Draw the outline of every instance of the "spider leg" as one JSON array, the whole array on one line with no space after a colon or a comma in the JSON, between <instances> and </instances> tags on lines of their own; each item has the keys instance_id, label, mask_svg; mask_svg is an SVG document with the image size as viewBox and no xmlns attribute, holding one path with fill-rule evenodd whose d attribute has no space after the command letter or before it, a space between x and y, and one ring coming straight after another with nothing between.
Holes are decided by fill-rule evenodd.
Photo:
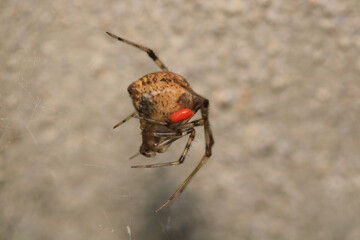
<instances>
[{"instance_id":1,"label":"spider leg","mask_svg":"<svg viewBox=\"0 0 360 240\"><path fill-rule=\"evenodd\" d=\"M205 142L206 144L206 151L205 155L208 157L212 156L211 155L211 150L214 143L214 141L208 118L209 106L209 102L207 99L203 98L202 99L202 103L201 112L202 118L204 121Z\"/></svg>"},{"instance_id":2,"label":"spider leg","mask_svg":"<svg viewBox=\"0 0 360 240\"><path fill-rule=\"evenodd\" d=\"M203 98L199 96L202 100L202 105L201 109L202 119L191 122L190 124L195 124L204 125L205 136L206 148L205 154L197 166L185 180L178 188L163 205L158 208L155 212L156 213L157 213L163 209L167 205L171 206L171 205L181 194L192 179L195 175L200 169L208 160L211 155L211 149L214 143L214 141L212 133L208 119L208 112L209 106L208 108L209 103L208 100Z\"/></svg>"},{"instance_id":3,"label":"spider leg","mask_svg":"<svg viewBox=\"0 0 360 240\"><path fill-rule=\"evenodd\" d=\"M130 157L129 159L131 160L141 154L139 153L141 152L137 152L137 153Z\"/></svg>"},{"instance_id":4,"label":"spider leg","mask_svg":"<svg viewBox=\"0 0 360 240\"><path fill-rule=\"evenodd\" d=\"M165 145L174 141L178 139L175 138L180 138L186 135L191 133L193 129L193 127L188 127L190 128L182 128L177 131L169 132L154 132L150 135L157 137L176 137L174 138L169 138L169 139L162 142L158 145ZM170 140L172 140L171 142L167 142Z\"/></svg>"},{"instance_id":5,"label":"spider leg","mask_svg":"<svg viewBox=\"0 0 360 240\"><path fill-rule=\"evenodd\" d=\"M203 126L205 124L205 120L203 119L198 119L200 120L195 120L191 122L186 123L181 126L182 129L193 128L199 126Z\"/></svg>"},{"instance_id":6,"label":"spider leg","mask_svg":"<svg viewBox=\"0 0 360 240\"><path fill-rule=\"evenodd\" d=\"M184 162L186 154L187 154L191 145L191 144L195 137L195 129L191 129L191 131L183 132L187 134L184 135L190 134L186 145L181 156L180 157L178 161L169 162L163 163L146 165L142 165L132 166L132 168L152 168L168 166L172 166L181 164ZM161 145L164 145L168 144L182 137L182 135L180 136L175 136L163 142L167 142Z\"/></svg>"},{"instance_id":7,"label":"spider leg","mask_svg":"<svg viewBox=\"0 0 360 240\"><path fill-rule=\"evenodd\" d=\"M169 137L169 138L163 141L157 145L157 148L159 148L163 146L168 145L186 135L191 134L194 129L192 128L188 129L180 129L180 132L155 132L154 131L153 136L160 137Z\"/></svg>"},{"instance_id":8,"label":"spider leg","mask_svg":"<svg viewBox=\"0 0 360 240\"><path fill-rule=\"evenodd\" d=\"M177 199L194 176L207 161L209 158L208 156L204 155L202 159L198 165L188 177L182 184L170 197L166 202L155 211L155 213L157 213L163 209L164 207L168 205L171 206L172 203Z\"/></svg>"},{"instance_id":9,"label":"spider leg","mask_svg":"<svg viewBox=\"0 0 360 240\"><path fill-rule=\"evenodd\" d=\"M147 121L153 124L166 125L164 126L168 125L168 123L161 121L151 119L143 117L137 115L137 112L135 112L131 114L123 120L116 124L113 128L114 129L118 127L124 123L132 118L136 118L138 119Z\"/></svg>"},{"instance_id":10,"label":"spider leg","mask_svg":"<svg viewBox=\"0 0 360 240\"><path fill-rule=\"evenodd\" d=\"M131 114L123 120L116 124L113 128L114 130L116 128L127 121L135 116L137 112L134 112Z\"/></svg>"},{"instance_id":11,"label":"spider leg","mask_svg":"<svg viewBox=\"0 0 360 240\"><path fill-rule=\"evenodd\" d=\"M155 124L163 125L167 126L168 124L167 122L163 121L156 120L144 117L139 116L137 115L133 115L132 117L142 120L144 120L150 123Z\"/></svg>"},{"instance_id":12,"label":"spider leg","mask_svg":"<svg viewBox=\"0 0 360 240\"><path fill-rule=\"evenodd\" d=\"M146 47L135 43L117 36L116 35L109 32L106 32L108 35L120 41L133 46L141 50L146 52L149 56L164 72L168 72L169 71L167 68L151 49L150 49Z\"/></svg>"}]
</instances>

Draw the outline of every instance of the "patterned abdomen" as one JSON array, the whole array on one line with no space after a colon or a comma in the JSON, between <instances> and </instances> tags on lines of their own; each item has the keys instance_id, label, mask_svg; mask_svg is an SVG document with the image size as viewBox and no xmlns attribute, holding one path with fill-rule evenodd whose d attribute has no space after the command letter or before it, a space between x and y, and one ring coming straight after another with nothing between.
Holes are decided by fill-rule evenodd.
<instances>
[{"instance_id":1,"label":"patterned abdomen","mask_svg":"<svg viewBox=\"0 0 360 240\"><path fill-rule=\"evenodd\" d=\"M134 105L137 110L142 116L156 120L165 121L169 122L171 114L183 108L193 109L193 95L188 84L184 78L176 74L168 72L158 72L156 73L152 73L145 76L131 84L128 89Z\"/></svg>"}]
</instances>

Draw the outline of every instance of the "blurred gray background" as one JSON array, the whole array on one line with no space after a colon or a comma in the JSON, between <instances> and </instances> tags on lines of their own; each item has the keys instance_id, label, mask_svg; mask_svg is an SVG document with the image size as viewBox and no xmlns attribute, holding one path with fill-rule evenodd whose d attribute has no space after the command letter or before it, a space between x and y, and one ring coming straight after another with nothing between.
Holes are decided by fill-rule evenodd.
<instances>
[{"instance_id":1,"label":"blurred gray background","mask_svg":"<svg viewBox=\"0 0 360 240\"><path fill-rule=\"evenodd\" d=\"M360 79L360 2L356 0L287 0L171 1L117 1L113 0L95 1L78 0L74 1L19 1L1 0L0 8L0 239L277 239L360 239ZM126 89L129 84L146 74L160 70L145 53L108 37L104 31L109 31L153 49L170 70L183 75L198 93L209 98L211 106L210 119L215 139L213 155L173 206L156 215L152 214L175 190L195 167L204 153L204 136L202 127L198 129L196 139L183 165L158 169L130 169L131 165L178 160L187 139L179 140L165 153L150 159L140 156L130 162L129 157L137 152L141 143L139 123L135 118L114 131L112 126L132 112L133 108Z\"/></svg>"}]
</instances>

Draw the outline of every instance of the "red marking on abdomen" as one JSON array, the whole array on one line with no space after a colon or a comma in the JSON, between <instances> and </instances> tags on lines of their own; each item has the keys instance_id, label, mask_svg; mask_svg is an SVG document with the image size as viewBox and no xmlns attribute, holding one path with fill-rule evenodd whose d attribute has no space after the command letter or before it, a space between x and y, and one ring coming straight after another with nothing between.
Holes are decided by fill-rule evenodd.
<instances>
[{"instance_id":1,"label":"red marking on abdomen","mask_svg":"<svg viewBox=\"0 0 360 240\"><path fill-rule=\"evenodd\" d=\"M170 117L171 121L175 123L178 122L186 120L192 117L193 115L193 114L192 110L188 109L182 109L178 111L171 114Z\"/></svg>"}]
</instances>

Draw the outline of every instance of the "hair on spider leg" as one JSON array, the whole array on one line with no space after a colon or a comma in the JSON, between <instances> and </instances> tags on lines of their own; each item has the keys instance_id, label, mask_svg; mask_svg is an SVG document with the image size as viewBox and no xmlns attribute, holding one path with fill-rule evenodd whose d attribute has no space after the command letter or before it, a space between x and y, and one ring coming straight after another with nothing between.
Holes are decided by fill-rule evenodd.
<instances>
[{"instance_id":1,"label":"hair on spider leg","mask_svg":"<svg viewBox=\"0 0 360 240\"><path fill-rule=\"evenodd\" d=\"M205 152L202 158L196 167L178 188L163 205L154 212L157 213L166 206L171 206L174 202L181 194L195 175L208 160L212 153L212 148L214 141L208 118L209 114L209 101L205 98L194 92L185 78L175 73L169 71L153 50L146 47L107 32L109 36L143 51L149 56L162 71L148 74L128 86L130 96L136 111L114 126L114 129L132 118L137 118L140 123L140 127L142 135L142 142L139 153L132 156L130 160L140 154L150 158L157 153L165 153L172 143L183 137L188 136L186 144L180 157L177 161L144 165L132 166L132 168L151 168L180 165L184 162L193 143L196 133L195 128L203 126L205 135ZM200 119L189 121L198 111L201 115Z\"/></svg>"}]
</instances>

